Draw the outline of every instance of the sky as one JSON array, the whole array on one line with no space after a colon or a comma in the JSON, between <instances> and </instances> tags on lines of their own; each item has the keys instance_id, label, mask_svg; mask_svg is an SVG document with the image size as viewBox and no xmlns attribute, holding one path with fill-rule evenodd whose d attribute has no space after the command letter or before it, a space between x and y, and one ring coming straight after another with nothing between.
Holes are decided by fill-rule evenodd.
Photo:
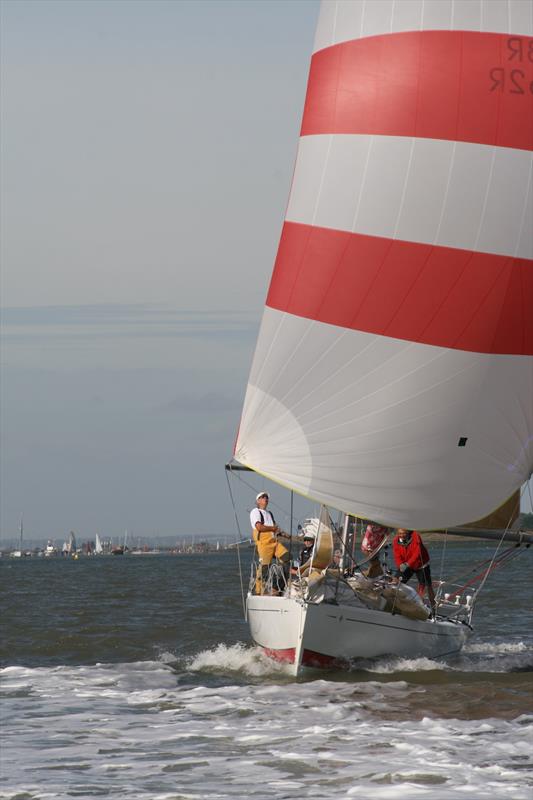
<instances>
[{"instance_id":1,"label":"sky","mask_svg":"<svg viewBox=\"0 0 533 800\"><path fill-rule=\"evenodd\" d=\"M259 322L287 203L318 9L316 0L234 2L96 0L69 2L2 0L2 108L2 392L1 537L15 537L22 511L27 539L63 538L71 528L82 538L129 533L134 537L232 535L235 527L223 466L231 456ZM249 475L254 491L239 483L235 493L243 514L264 482Z\"/></svg>"},{"instance_id":2,"label":"sky","mask_svg":"<svg viewBox=\"0 0 533 800\"><path fill-rule=\"evenodd\" d=\"M2 437L0 538L16 537L22 512L27 539L62 541L72 528L80 539L123 534L143 538L235 535L235 525L223 465L231 457L256 337L288 198L319 0L193 0L78 0L71 2L4 0L1 5L1 106L2 120L1 243L2 342L1 419ZM240 525L264 481L256 476L242 476L250 485L233 480ZM273 488L276 519L287 528L288 493ZM296 517L307 510L297 501Z\"/></svg>"}]
</instances>

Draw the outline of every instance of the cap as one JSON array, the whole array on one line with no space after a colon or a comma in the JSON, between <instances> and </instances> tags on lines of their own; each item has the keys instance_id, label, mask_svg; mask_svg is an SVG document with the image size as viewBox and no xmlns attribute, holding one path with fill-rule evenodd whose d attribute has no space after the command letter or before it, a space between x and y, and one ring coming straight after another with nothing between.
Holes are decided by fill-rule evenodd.
<instances>
[{"instance_id":1,"label":"cap","mask_svg":"<svg viewBox=\"0 0 533 800\"><path fill-rule=\"evenodd\" d=\"M263 491L259 493L258 493L256 497L256 503L261 497L266 496L268 500L269 498L269 494L267 491Z\"/></svg>"},{"instance_id":2,"label":"cap","mask_svg":"<svg viewBox=\"0 0 533 800\"><path fill-rule=\"evenodd\" d=\"M313 533L309 533L305 532L303 538L305 540L315 540L315 534Z\"/></svg>"}]
</instances>

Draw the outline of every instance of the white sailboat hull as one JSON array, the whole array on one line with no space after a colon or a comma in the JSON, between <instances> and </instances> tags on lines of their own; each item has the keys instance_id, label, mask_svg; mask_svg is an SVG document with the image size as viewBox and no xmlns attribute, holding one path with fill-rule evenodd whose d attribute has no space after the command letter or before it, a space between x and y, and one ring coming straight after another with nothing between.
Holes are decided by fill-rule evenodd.
<instances>
[{"instance_id":1,"label":"white sailboat hull","mask_svg":"<svg viewBox=\"0 0 533 800\"><path fill-rule=\"evenodd\" d=\"M312 666L332 666L360 658L365 659L391 655L405 657L439 657L459 652L472 632L467 625L446 621L418 620L371 609L325 603L309 603L293 598L249 595L247 601L247 615L252 638L272 658L294 664L296 673L300 664Z\"/></svg>"}]
</instances>

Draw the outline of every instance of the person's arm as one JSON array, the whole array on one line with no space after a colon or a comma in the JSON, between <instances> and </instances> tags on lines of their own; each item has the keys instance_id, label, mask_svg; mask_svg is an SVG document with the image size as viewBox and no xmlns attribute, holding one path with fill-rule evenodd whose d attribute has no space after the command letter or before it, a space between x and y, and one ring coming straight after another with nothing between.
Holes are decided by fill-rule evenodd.
<instances>
[{"instance_id":1,"label":"person's arm","mask_svg":"<svg viewBox=\"0 0 533 800\"><path fill-rule=\"evenodd\" d=\"M408 550L408 557L406 557L406 562L410 569L414 569L416 564L421 558L421 547L422 543L420 535L414 530L411 535L411 541Z\"/></svg>"},{"instance_id":2,"label":"person's arm","mask_svg":"<svg viewBox=\"0 0 533 800\"><path fill-rule=\"evenodd\" d=\"M260 520L256 523L255 527L257 531L261 533L264 532L271 532L276 533L280 530L278 525L274 525L276 526L272 526L264 525Z\"/></svg>"},{"instance_id":3,"label":"person's arm","mask_svg":"<svg viewBox=\"0 0 533 800\"><path fill-rule=\"evenodd\" d=\"M406 548L398 543L397 537L393 541L393 554L394 560L396 567L395 574L398 579L409 565L406 559Z\"/></svg>"},{"instance_id":4,"label":"person's arm","mask_svg":"<svg viewBox=\"0 0 533 800\"><path fill-rule=\"evenodd\" d=\"M257 532L259 534L265 532L276 533L279 531L279 527L276 525L272 526L266 525L261 522L262 518L261 513L259 509L253 509L250 514L250 519L252 526Z\"/></svg>"}]
</instances>

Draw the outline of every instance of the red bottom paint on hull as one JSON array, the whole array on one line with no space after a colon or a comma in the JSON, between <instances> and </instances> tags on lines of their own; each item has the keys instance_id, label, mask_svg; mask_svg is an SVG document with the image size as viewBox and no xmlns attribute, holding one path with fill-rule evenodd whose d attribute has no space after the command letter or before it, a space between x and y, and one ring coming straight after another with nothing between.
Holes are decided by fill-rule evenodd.
<instances>
[{"instance_id":1,"label":"red bottom paint on hull","mask_svg":"<svg viewBox=\"0 0 533 800\"><path fill-rule=\"evenodd\" d=\"M304 650L301 663L305 666L324 668L341 667L344 663L334 657L309 650ZM267 648L263 648L263 652L269 657L276 661L283 663L294 663L295 655L295 648L282 649L278 650Z\"/></svg>"}]
</instances>

